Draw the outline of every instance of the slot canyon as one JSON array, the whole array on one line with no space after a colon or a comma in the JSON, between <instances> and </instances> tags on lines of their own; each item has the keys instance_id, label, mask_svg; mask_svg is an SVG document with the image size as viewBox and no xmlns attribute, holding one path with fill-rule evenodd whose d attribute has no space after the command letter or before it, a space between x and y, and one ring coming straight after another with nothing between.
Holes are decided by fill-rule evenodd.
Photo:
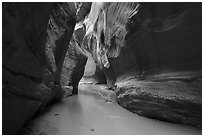
<instances>
[{"instance_id":1,"label":"slot canyon","mask_svg":"<svg viewBox=\"0 0 204 137\"><path fill-rule=\"evenodd\" d=\"M43 135L65 134L72 135L82 134L115 135L130 134L134 135L161 134L185 135L189 134L202 135L202 2L56 2L2 2L2 135Z\"/></svg>"}]
</instances>

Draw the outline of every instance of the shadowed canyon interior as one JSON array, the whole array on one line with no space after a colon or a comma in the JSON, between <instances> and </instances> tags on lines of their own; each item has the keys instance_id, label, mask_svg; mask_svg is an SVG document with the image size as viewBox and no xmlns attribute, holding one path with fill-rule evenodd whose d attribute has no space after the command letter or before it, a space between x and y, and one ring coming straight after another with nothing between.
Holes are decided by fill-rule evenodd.
<instances>
[{"instance_id":1,"label":"shadowed canyon interior","mask_svg":"<svg viewBox=\"0 0 204 137\"><path fill-rule=\"evenodd\" d=\"M187 124L202 130L202 3L175 3L143 2L139 3L117 2L96 3L82 2L54 3L4 3L2 5L2 95L2 128L3 134L17 134L22 128L35 114L44 110L47 106L59 101L65 97L69 98L78 93L79 81L88 82L95 85L106 84L108 89L112 90L116 97L117 103L124 108L139 115L168 122ZM72 91L67 89L71 87Z\"/></svg>"}]
</instances>

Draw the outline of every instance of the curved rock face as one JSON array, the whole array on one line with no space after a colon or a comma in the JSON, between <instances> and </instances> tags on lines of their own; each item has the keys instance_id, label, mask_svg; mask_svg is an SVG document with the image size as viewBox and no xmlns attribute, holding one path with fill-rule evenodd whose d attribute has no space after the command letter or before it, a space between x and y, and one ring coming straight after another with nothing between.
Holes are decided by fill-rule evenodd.
<instances>
[{"instance_id":1,"label":"curved rock face","mask_svg":"<svg viewBox=\"0 0 204 137\"><path fill-rule=\"evenodd\" d=\"M75 3L77 10L76 17L77 15L77 22L78 22L82 21L89 12L90 12L92 3L90 2L75 2Z\"/></svg>"},{"instance_id":2,"label":"curved rock face","mask_svg":"<svg viewBox=\"0 0 204 137\"><path fill-rule=\"evenodd\" d=\"M126 42L127 46L122 49L118 58L113 59L114 69L118 78L117 87L118 85L118 101L120 105L135 113L140 115L167 121L188 124L195 126L201 129L202 125L202 86L201 82L202 72L202 54L201 50L202 46L201 29L202 28L201 21L201 3L183 3L166 5L163 3L150 3L143 6L144 10L138 11L138 20L135 19L129 27L129 33L126 38ZM144 18L146 14L150 14L148 18ZM147 7L152 7L149 9L145 9Z\"/></svg>"},{"instance_id":3,"label":"curved rock face","mask_svg":"<svg viewBox=\"0 0 204 137\"><path fill-rule=\"evenodd\" d=\"M107 69L112 64L113 69L115 72L116 77L120 76L126 72L126 70L135 69L139 74L143 74L143 77L158 73L178 71L194 71L201 70L201 14L200 12L201 8L199 4L193 3L139 3L134 4L130 3L94 3L88 17L84 22L87 28L86 37L87 48L92 54L96 62L101 69L106 66ZM129 9L129 18L123 18L125 13L124 7ZM123 27L126 31L121 31ZM119 35L122 35L120 40ZM115 14L111 11L114 10ZM117 22L114 25L113 22Z\"/></svg>"},{"instance_id":4,"label":"curved rock face","mask_svg":"<svg viewBox=\"0 0 204 137\"><path fill-rule=\"evenodd\" d=\"M3 39L2 43L3 57L2 55L3 73L2 106L3 134L14 134L18 132L25 122L31 118L37 111L42 109L51 101L57 100L61 99L63 92L62 87L71 84L76 94L78 83L83 75L87 58L85 54L84 48L91 53L106 80L110 88L117 84L117 99L120 105L135 113L153 118L174 122L179 122L193 125L200 128L202 124L201 120L202 116L202 100L201 96L202 88L201 84L202 52L202 13L202 3L92 3L3 3L2 29ZM90 10L89 16L84 20L84 18Z\"/></svg>"},{"instance_id":5,"label":"curved rock face","mask_svg":"<svg viewBox=\"0 0 204 137\"><path fill-rule=\"evenodd\" d=\"M85 19L84 23L86 26L86 37L87 41L86 48L91 52L92 52L93 57L95 60L97 65L103 70L105 74L107 79L107 83L110 87L113 86L116 79L115 73L110 63L109 62L108 58L112 57L116 57L120 54L120 50L124 45L124 41L127 31L125 27L127 22L129 18L137 13L138 5L138 3L113 3L109 2L107 3L93 3L91 9L89 16Z\"/></svg>"},{"instance_id":6,"label":"curved rock face","mask_svg":"<svg viewBox=\"0 0 204 137\"><path fill-rule=\"evenodd\" d=\"M75 31L69 45L68 51L65 58L64 67L63 65L64 72L61 74L64 75L64 79L68 79L66 80L61 79L61 82L64 83L65 86L69 85L73 86L73 93L78 93L78 84L80 80L84 74L85 67L88 57L87 57L83 48L81 48L80 39L76 38L78 35L77 36L77 31Z\"/></svg>"},{"instance_id":7,"label":"curved rock face","mask_svg":"<svg viewBox=\"0 0 204 137\"><path fill-rule=\"evenodd\" d=\"M122 52L119 58L124 59L116 64L120 64L121 71L117 69L119 74L125 72L123 71L128 69L124 67L134 68L145 76L149 76L151 74L166 72L179 71L194 71L201 70L201 28L201 9L199 4L183 4L184 8L180 11L180 6L173 6L177 4L170 5L167 11L160 7L168 7L168 6L163 3L159 4L153 4L149 4L151 10L145 10L150 17L145 19L139 23L138 22L143 19L141 17L146 15L144 11L145 9L138 12L138 19L132 22L133 26L129 28L131 37L126 38L126 46ZM129 64L131 63L126 63L127 60L136 60L130 64L132 65L124 65L124 63ZM138 30L131 29L136 26ZM127 52L130 56L125 56ZM115 62L119 62L120 61L116 59ZM172 25L168 24L172 21ZM146 23L150 25L142 25ZM165 14L166 11L166 15L159 15L161 14ZM142 7L145 8L146 5ZM170 10L172 6L172 11ZM150 28L151 23L152 27ZM169 26L169 28L165 27Z\"/></svg>"},{"instance_id":8,"label":"curved rock face","mask_svg":"<svg viewBox=\"0 0 204 137\"><path fill-rule=\"evenodd\" d=\"M94 80L95 80L97 84L107 84L107 82L105 74L104 74L103 70L101 70L97 65L96 68L94 75L92 76Z\"/></svg>"},{"instance_id":9,"label":"curved rock face","mask_svg":"<svg viewBox=\"0 0 204 137\"><path fill-rule=\"evenodd\" d=\"M91 52L96 63L105 73L108 84L113 86L116 82L117 87L118 102L124 107L133 112L146 116L173 122L179 122L193 125L197 127L201 128L202 108L201 91L202 57L202 7L201 3L115 3L97 3L92 5L89 17L84 22L87 27L86 37L87 49ZM129 15L124 18L124 14Z\"/></svg>"},{"instance_id":10,"label":"curved rock face","mask_svg":"<svg viewBox=\"0 0 204 137\"><path fill-rule=\"evenodd\" d=\"M22 126L39 108L42 104L46 103L48 99L52 98L54 92L50 92L52 90L43 83L45 75L51 73L48 68L46 64L45 48L46 36L46 32L49 16L54 5L53 3L39 5L38 3L32 5L24 3L3 3L3 44L3 53L2 61L3 67L3 109L3 134L15 134ZM55 87L55 83L50 83L51 86Z\"/></svg>"},{"instance_id":11,"label":"curved rock face","mask_svg":"<svg viewBox=\"0 0 204 137\"><path fill-rule=\"evenodd\" d=\"M3 69L3 91L2 95L3 103L2 117L3 121L3 134L15 134L20 130L24 123L32 117L37 111L42 109L51 101L61 100L63 92L61 85L67 82L62 76L64 71L64 60L69 62L65 65L77 66L74 68L65 72L70 74L67 79L75 79L76 81L72 82L75 87L83 74L83 69L80 68L85 66L86 58L81 50L79 50L77 46L69 43L72 38L75 25L78 20L82 20L85 14L79 16L75 14L82 11L76 9L76 3L3 3L3 18L3 43L2 41L3 49L3 55L2 59ZM82 9L86 14L89 10L86 4L87 9ZM71 60L67 60L68 57Z\"/></svg>"}]
</instances>

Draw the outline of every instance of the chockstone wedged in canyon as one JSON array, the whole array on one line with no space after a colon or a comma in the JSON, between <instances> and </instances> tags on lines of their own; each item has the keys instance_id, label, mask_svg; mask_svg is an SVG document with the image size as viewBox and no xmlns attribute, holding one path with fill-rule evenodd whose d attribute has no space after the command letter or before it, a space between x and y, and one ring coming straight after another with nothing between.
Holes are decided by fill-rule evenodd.
<instances>
[{"instance_id":1,"label":"chockstone wedged in canyon","mask_svg":"<svg viewBox=\"0 0 204 137\"><path fill-rule=\"evenodd\" d=\"M77 94L79 81L83 77L88 57L86 52L90 53L96 65L96 69L95 73L90 79L96 83L103 83L107 84L108 88L115 91L117 101L121 106L134 113L144 116L170 122L188 124L201 129L202 125L202 3L148 3L112 2L103 3L70 2L66 3L2 3L2 48L3 52L2 61L3 84L2 93L2 110L3 134L15 134L22 128L25 123L33 117L36 112L43 110L46 106L52 102L59 101L63 96ZM66 89L67 86L73 86L72 91Z\"/></svg>"}]
</instances>

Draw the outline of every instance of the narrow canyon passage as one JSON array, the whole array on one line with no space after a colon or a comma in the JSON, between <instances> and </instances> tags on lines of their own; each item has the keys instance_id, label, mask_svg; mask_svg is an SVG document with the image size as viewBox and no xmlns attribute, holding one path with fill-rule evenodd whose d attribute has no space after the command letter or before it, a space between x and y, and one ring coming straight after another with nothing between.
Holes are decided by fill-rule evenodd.
<instances>
[{"instance_id":1,"label":"narrow canyon passage","mask_svg":"<svg viewBox=\"0 0 204 137\"><path fill-rule=\"evenodd\" d=\"M82 2L23 2L19 3L11 2L2 2L2 134L7 135L26 134L30 135L53 134L83 135L94 134L100 135L104 134L113 135L130 134L134 135L155 134L202 134L202 2L168 2Z\"/></svg>"},{"instance_id":2,"label":"narrow canyon passage","mask_svg":"<svg viewBox=\"0 0 204 137\"><path fill-rule=\"evenodd\" d=\"M55 104L49 108L45 112L28 123L23 129L22 134L85 134L146 134L201 134L201 130L196 128L184 125L169 123L147 118L142 117L128 111L120 106L114 101L113 92L106 90L106 87L92 84L85 84L81 83L79 86L79 95L75 95L64 99L60 102Z\"/></svg>"}]
</instances>

